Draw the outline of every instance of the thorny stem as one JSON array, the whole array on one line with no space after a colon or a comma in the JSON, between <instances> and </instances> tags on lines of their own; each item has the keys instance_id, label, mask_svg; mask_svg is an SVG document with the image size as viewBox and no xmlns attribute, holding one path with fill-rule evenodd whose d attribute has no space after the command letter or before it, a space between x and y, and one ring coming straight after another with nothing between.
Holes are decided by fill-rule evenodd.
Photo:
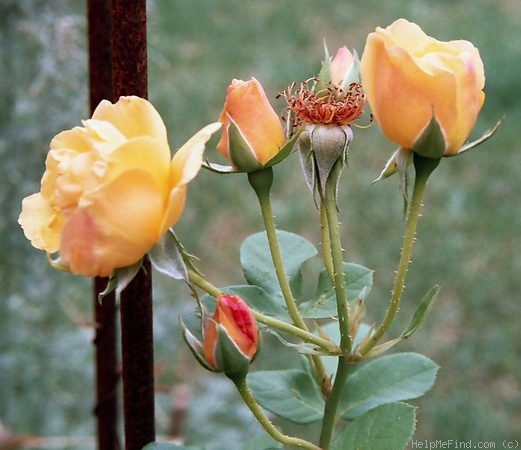
<instances>
[{"instance_id":1,"label":"thorny stem","mask_svg":"<svg viewBox=\"0 0 521 450\"><path fill-rule=\"evenodd\" d=\"M329 234L329 230L327 218L327 212L323 202L321 202L320 209L321 228L322 254L324 265L331 281L335 280L334 279L334 271L332 258L331 253L331 247Z\"/></svg>"},{"instance_id":2,"label":"thorny stem","mask_svg":"<svg viewBox=\"0 0 521 450\"><path fill-rule=\"evenodd\" d=\"M277 236L275 223L270 198L270 193L273 177L272 167L258 171L249 173L248 179L258 198L265 227L273 263L278 281L290 316L295 326L309 333L309 329L301 316L291 289L288 276L285 269ZM323 363L319 355L311 355L310 357L314 370L315 378L325 396L329 393L330 382Z\"/></svg>"},{"instance_id":3,"label":"thorny stem","mask_svg":"<svg viewBox=\"0 0 521 450\"><path fill-rule=\"evenodd\" d=\"M405 285L405 281L412 253L418 221L421 214L423 196L429 176L439 163L440 159L433 159L422 157L415 153L414 156L414 164L416 172L412 198L406 225L401 254L397 269L389 305L388 309L380 325L372 336L359 348L359 354L365 357L386 332L393 320L399 308L402 295Z\"/></svg>"},{"instance_id":4,"label":"thorny stem","mask_svg":"<svg viewBox=\"0 0 521 450\"><path fill-rule=\"evenodd\" d=\"M339 222L336 199L336 183L337 177L331 174L326 184L325 205L330 243L331 255L333 266L333 277L336 300L341 340L339 344L345 356L351 352L351 337L349 331L349 306L347 300L346 286L344 273L343 252L339 227ZM341 170L341 165L337 163L333 171L337 171Z\"/></svg>"},{"instance_id":5,"label":"thorny stem","mask_svg":"<svg viewBox=\"0 0 521 450\"><path fill-rule=\"evenodd\" d=\"M263 410L257 402L247 384L245 377L238 379L232 379L236 386L242 398L261 425L272 438L286 446L297 447L297 448L313 450L321 450L319 447L305 440L298 438L285 435L280 432L273 424L266 415Z\"/></svg>"},{"instance_id":6,"label":"thorny stem","mask_svg":"<svg viewBox=\"0 0 521 450\"><path fill-rule=\"evenodd\" d=\"M349 332L349 308L347 300L343 263L343 254L340 236L336 198L336 184L339 174L332 172L327 180L324 205L326 211L332 261L334 270L334 282L340 333L340 345L343 355L339 357L337 370L332 390L326 401L320 439L320 446L325 449L329 448L336 419L336 414L339 402L346 383L349 367L349 359L351 351L352 341ZM333 171L341 171L341 165L337 163Z\"/></svg>"},{"instance_id":7,"label":"thorny stem","mask_svg":"<svg viewBox=\"0 0 521 450\"><path fill-rule=\"evenodd\" d=\"M292 334L301 339L305 342L313 344L329 353L331 355L338 355L341 351L334 342L316 335L283 321L263 314L257 311L252 310L253 315L258 322L281 331ZM188 271L189 281L214 297L217 297L224 294L222 291L193 271Z\"/></svg>"}]
</instances>

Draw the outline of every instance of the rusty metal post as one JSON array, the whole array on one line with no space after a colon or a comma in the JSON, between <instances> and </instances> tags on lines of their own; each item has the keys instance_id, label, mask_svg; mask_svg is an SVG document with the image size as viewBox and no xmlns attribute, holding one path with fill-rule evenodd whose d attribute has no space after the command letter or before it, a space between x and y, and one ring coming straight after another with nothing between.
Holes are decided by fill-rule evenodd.
<instances>
[{"instance_id":1,"label":"rusty metal post","mask_svg":"<svg viewBox=\"0 0 521 450\"><path fill-rule=\"evenodd\" d=\"M143 446L155 440L153 345L152 292L151 265L145 256L142 269L128 286L121 294L122 372L123 383L125 444L126 450L141 450ZM147 51L146 28L146 0L111 0L113 94L116 99L123 95L136 95L143 98L147 98Z\"/></svg>"},{"instance_id":2,"label":"rusty metal post","mask_svg":"<svg viewBox=\"0 0 521 450\"><path fill-rule=\"evenodd\" d=\"M97 445L98 450L116 450L120 449L118 433L118 407L117 390L119 378L116 345L116 315L117 311L114 293L107 295L102 302L98 302L98 294L104 290L108 278L94 278L93 291L94 320L96 325L94 342L95 354L96 406L95 406ZM110 12L110 4L105 0L87 0L88 25L89 67L89 99L91 114L102 99L113 99L112 80Z\"/></svg>"}]
</instances>

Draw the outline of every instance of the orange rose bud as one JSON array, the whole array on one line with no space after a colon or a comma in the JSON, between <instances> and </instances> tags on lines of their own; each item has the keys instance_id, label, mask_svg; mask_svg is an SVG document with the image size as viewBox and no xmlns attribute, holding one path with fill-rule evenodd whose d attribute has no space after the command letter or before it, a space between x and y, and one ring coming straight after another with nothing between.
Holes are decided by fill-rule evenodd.
<instances>
[{"instance_id":1,"label":"orange rose bud","mask_svg":"<svg viewBox=\"0 0 521 450\"><path fill-rule=\"evenodd\" d=\"M447 156L457 154L472 130L485 98L483 90L485 80L483 64L478 50L472 43L462 40L443 42L426 35L419 26L404 19L399 19L385 29L379 27L368 36L360 66L362 85L375 118L385 135L403 148L431 157ZM440 134L441 145L425 150L427 138Z\"/></svg>"},{"instance_id":2,"label":"orange rose bud","mask_svg":"<svg viewBox=\"0 0 521 450\"><path fill-rule=\"evenodd\" d=\"M270 104L262 86L253 76L249 81L233 80L228 89L225 104L220 116L219 121L223 124L222 135L217 147L220 153L234 165L239 171L250 172L261 169L275 156L277 155L285 143L285 136L283 127L277 115Z\"/></svg>"},{"instance_id":3,"label":"orange rose bud","mask_svg":"<svg viewBox=\"0 0 521 450\"><path fill-rule=\"evenodd\" d=\"M258 349L259 337L257 324L249 307L239 296L226 294L217 298L216 309L211 319L208 320L203 334L203 353L207 363L210 368L232 375L238 373L246 373Z\"/></svg>"}]
</instances>

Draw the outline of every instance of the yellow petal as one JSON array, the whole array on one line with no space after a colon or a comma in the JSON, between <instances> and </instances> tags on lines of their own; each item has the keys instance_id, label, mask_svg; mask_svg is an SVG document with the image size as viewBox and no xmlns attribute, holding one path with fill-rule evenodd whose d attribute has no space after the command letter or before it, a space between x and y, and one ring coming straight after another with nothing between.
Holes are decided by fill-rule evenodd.
<instances>
[{"instance_id":1,"label":"yellow petal","mask_svg":"<svg viewBox=\"0 0 521 450\"><path fill-rule=\"evenodd\" d=\"M63 229L60 251L62 258L69 263L72 272L88 276L108 276L117 268L130 265L138 261L160 237L159 230L163 216L164 200L161 190L150 173L136 169L123 173L109 184L84 196L81 201L79 207L69 219Z\"/></svg>"},{"instance_id":2,"label":"yellow petal","mask_svg":"<svg viewBox=\"0 0 521 450\"><path fill-rule=\"evenodd\" d=\"M168 140L165 126L159 114L149 101L135 96L122 96L114 105L107 100L103 100L94 111L92 118L98 120L107 121L114 125L119 131L128 138L132 138L140 136L149 136L164 142Z\"/></svg>"},{"instance_id":3,"label":"yellow petal","mask_svg":"<svg viewBox=\"0 0 521 450\"><path fill-rule=\"evenodd\" d=\"M169 178L170 176L170 151L168 146L164 142L145 136L132 139L117 148L107 159L107 165L104 182L109 182L121 174L133 169L139 169L148 172L154 179L156 183L164 193L165 198L170 188Z\"/></svg>"},{"instance_id":4,"label":"yellow petal","mask_svg":"<svg viewBox=\"0 0 521 450\"><path fill-rule=\"evenodd\" d=\"M23 199L22 204L22 209L18 221L22 227L25 235L31 242L34 247L44 250L50 253L56 252L59 248L60 234L63 223L60 215L54 210L50 204L39 192Z\"/></svg>"},{"instance_id":5,"label":"yellow petal","mask_svg":"<svg viewBox=\"0 0 521 450\"><path fill-rule=\"evenodd\" d=\"M51 140L50 147L52 149L67 149L72 150L75 152L85 152L91 150L91 141L84 127L74 127L73 129L64 131L58 134Z\"/></svg>"},{"instance_id":6,"label":"yellow petal","mask_svg":"<svg viewBox=\"0 0 521 450\"><path fill-rule=\"evenodd\" d=\"M416 65L408 53L398 46L388 47L382 37L374 32L368 38L361 62L361 68L362 84L376 120L387 137L405 148L411 149L416 139L432 117L432 103L424 89L418 89L417 85L427 77Z\"/></svg>"},{"instance_id":7,"label":"yellow petal","mask_svg":"<svg viewBox=\"0 0 521 450\"><path fill-rule=\"evenodd\" d=\"M92 119L90 119L83 122L87 134L90 140L92 146L92 150L96 152L100 155L108 155L127 140L126 136L114 125L111 122Z\"/></svg>"},{"instance_id":8,"label":"yellow petal","mask_svg":"<svg viewBox=\"0 0 521 450\"><path fill-rule=\"evenodd\" d=\"M186 198L186 192L187 190L186 185L181 185L176 187L170 192L160 229L160 235L162 235L171 227L178 221L181 216L184 209Z\"/></svg>"},{"instance_id":9,"label":"yellow petal","mask_svg":"<svg viewBox=\"0 0 521 450\"><path fill-rule=\"evenodd\" d=\"M173 158L171 164L171 186L174 187L180 185L186 184L196 176L202 164L205 145L214 133L221 127L221 123L216 122L206 126L189 139L176 153Z\"/></svg>"}]
</instances>

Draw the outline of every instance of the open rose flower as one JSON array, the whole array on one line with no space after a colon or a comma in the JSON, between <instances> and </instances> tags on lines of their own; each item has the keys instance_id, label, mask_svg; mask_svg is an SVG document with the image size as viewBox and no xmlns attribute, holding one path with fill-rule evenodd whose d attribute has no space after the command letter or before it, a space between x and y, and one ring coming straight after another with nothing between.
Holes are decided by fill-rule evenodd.
<instances>
[{"instance_id":1,"label":"open rose flower","mask_svg":"<svg viewBox=\"0 0 521 450\"><path fill-rule=\"evenodd\" d=\"M483 64L478 51L471 42L460 40L442 42L426 35L419 26L404 19L399 19L385 29L378 27L375 32L369 34L362 57L360 69L363 88L376 120L387 137L405 149L414 150L420 138L434 117L441 131L444 143L439 156L446 156L458 153L474 126L485 97L483 90L485 81Z\"/></svg>"},{"instance_id":2,"label":"open rose flower","mask_svg":"<svg viewBox=\"0 0 521 450\"><path fill-rule=\"evenodd\" d=\"M209 125L198 132L171 158L165 126L159 114L148 101L134 96L120 98L115 105L105 100L100 103L90 120L84 121L82 126L58 134L52 139L41 184L41 191L23 199L19 222L32 245L51 254L58 252L61 266L74 273L89 276L110 276L115 269L131 265L139 261L152 246L180 217L184 208L187 184L197 173L201 165L204 146L213 133L221 126L217 123Z\"/></svg>"},{"instance_id":3,"label":"open rose flower","mask_svg":"<svg viewBox=\"0 0 521 450\"><path fill-rule=\"evenodd\" d=\"M217 146L219 152L241 172L251 172L261 169L280 152L286 141L283 127L279 118L273 109L259 81L252 77L249 81L233 80L228 88L226 100L222 111L219 120L223 125L221 138Z\"/></svg>"}]
</instances>

